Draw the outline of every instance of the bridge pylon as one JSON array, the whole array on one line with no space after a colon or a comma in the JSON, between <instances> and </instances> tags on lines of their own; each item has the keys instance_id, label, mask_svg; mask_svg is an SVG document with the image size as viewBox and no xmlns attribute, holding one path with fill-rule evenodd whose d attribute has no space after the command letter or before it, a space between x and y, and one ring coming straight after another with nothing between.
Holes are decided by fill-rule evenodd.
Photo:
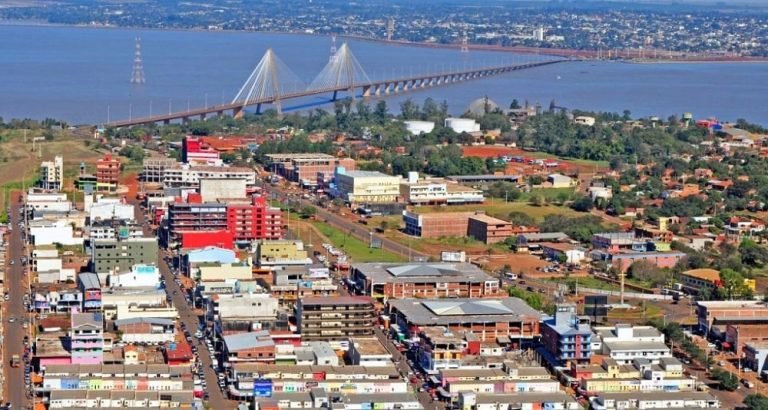
<instances>
[{"instance_id":1,"label":"bridge pylon","mask_svg":"<svg viewBox=\"0 0 768 410\"><path fill-rule=\"evenodd\" d=\"M290 92L296 92L304 85L293 72L279 58L270 47L265 53L231 103L239 105L233 109L233 117L241 118L247 105L257 104L259 114L262 103L272 103L279 115L281 111L281 97Z\"/></svg>"},{"instance_id":2,"label":"bridge pylon","mask_svg":"<svg viewBox=\"0 0 768 410\"><path fill-rule=\"evenodd\" d=\"M336 99L339 90L347 90L349 96L354 98L354 88L364 86L370 86L372 82L352 52L348 44L345 42L310 84L307 90L333 90L333 99Z\"/></svg>"}]
</instances>

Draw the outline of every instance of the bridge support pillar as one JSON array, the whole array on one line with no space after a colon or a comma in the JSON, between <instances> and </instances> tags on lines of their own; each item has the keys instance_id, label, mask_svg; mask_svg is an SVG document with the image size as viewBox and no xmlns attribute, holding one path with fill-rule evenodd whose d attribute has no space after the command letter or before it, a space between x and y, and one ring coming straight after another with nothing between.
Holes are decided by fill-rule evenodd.
<instances>
[{"instance_id":1,"label":"bridge support pillar","mask_svg":"<svg viewBox=\"0 0 768 410\"><path fill-rule=\"evenodd\" d=\"M333 93L331 101L336 101L338 96L338 91L333 91Z\"/></svg>"},{"instance_id":2,"label":"bridge support pillar","mask_svg":"<svg viewBox=\"0 0 768 410\"><path fill-rule=\"evenodd\" d=\"M256 115L261 114L262 110L262 104L260 103L258 103L256 107Z\"/></svg>"},{"instance_id":3,"label":"bridge support pillar","mask_svg":"<svg viewBox=\"0 0 768 410\"><path fill-rule=\"evenodd\" d=\"M363 87L362 96L365 98L369 98L371 95L371 88L375 86L365 86Z\"/></svg>"},{"instance_id":4,"label":"bridge support pillar","mask_svg":"<svg viewBox=\"0 0 768 410\"><path fill-rule=\"evenodd\" d=\"M385 95L388 94L390 94L390 84L386 83L385 85L384 83L384 87L383 91Z\"/></svg>"},{"instance_id":5,"label":"bridge support pillar","mask_svg":"<svg viewBox=\"0 0 768 410\"><path fill-rule=\"evenodd\" d=\"M347 91L347 94L350 99L354 101L356 97L355 92L355 91L354 87L350 87Z\"/></svg>"},{"instance_id":6,"label":"bridge support pillar","mask_svg":"<svg viewBox=\"0 0 768 410\"><path fill-rule=\"evenodd\" d=\"M206 115L205 113L201 113L199 119L200 117L200 121L205 121L206 119Z\"/></svg>"},{"instance_id":7,"label":"bridge support pillar","mask_svg":"<svg viewBox=\"0 0 768 410\"><path fill-rule=\"evenodd\" d=\"M409 87L410 81L404 81L403 84L402 90L404 91L408 91L409 89Z\"/></svg>"},{"instance_id":8,"label":"bridge support pillar","mask_svg":"<svg viewBox=\"0 0 768 410\"><path fill-rule=\"evenodd\" d=\"M170 119L167 119L163 121L164 126L165 125L169 125L170 123Z\"/></svg>"},{"instance_id":9,"label":"bridge support pillar","mask_svg":"<svg viewBox=\"0 0 768 410\"><path fill-rule=\"evenodd\" d=\"M218 117L222 117L224 114L224 112L222 111L217 111L217 115Z\"/></svg>"},{"instance_id":10,"label":"bridge support pillar","mask_svg":"<svg viewBox=\"0 0 768 410\"><path fill-rule=\"evenodd\" d=\"M233 113L232 115L234 119L242 119L244 112L244 108L242 107L235 107L237 108L233 108Z\"/></svg>"},{"instance_id":11,"label":"bridge support pillar","mask_svg":"<svg viewBox=\"0 0 768 410\"><path fill-rule=\"evenodd\" d=\"M376 96L380 96L383 85L377 85L375 86L374 95Z\"/></svg>"},{"instance_id":12,"label":"bridge support pillar","mask_svg":"<svg viewBox=\"0 0 768 410\"><path fill-rule=\"evenodd\" d=\"M182 117L182 123L188 123L190 120L188 116L184 116L186 117Z\"/></svg>"}]
</instances>

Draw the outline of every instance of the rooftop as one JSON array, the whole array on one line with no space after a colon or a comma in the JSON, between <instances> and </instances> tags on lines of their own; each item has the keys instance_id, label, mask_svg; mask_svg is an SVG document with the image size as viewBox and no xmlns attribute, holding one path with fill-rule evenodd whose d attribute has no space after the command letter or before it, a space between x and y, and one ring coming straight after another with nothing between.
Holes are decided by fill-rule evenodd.
<instances>
[{"instance_id":1,"label":"rooftop","mask_svg":"<svg viewBox=\"0 0 768 410\"><path fill-rule=\"evenodd\" d=\"M408 321L418 325L445 325L458 322L484 322L489 323L524 320L540 320L543 314L528 306L522 299L510 297L502 299L471 299L467 298L445 299L411 299L391 300L387 303L392 307L406 316Z\"/></svg>"},{"instance_id":2,"label":"rooftop","mask_svg":"<svg viewBox=\"0 0 768 410\"><path fill-rule=\"evenodd\" d=\"M352 178L395 178L399 179L400 177L393 176L389 175L376 171L368 171L352 170L348 170L339 175L344 175L348 176Z\"/></svg>"},{"instance_id":3,"label":"rooftop","mask_svg":"<svg viewBox=\"0 0 768 410\"><path fill-rule=\"evenodd\" d=\"M695 269L682 272L683 276L684 275L711 282L715 282L720 280L720 274L718 270L714 269L704 268L699 269Z\"/></svg>"},{"instance_id":4,"label":"rooftop","mask_svg":"<svg viewBox=\"0 0 768 410\"><path fill-rule=\"evenodd\" d=\"M244 350L274 346L274 341L269 336L268 332L252 332L248 333L242 333L227 335L223 337L225 343L228 351L232 352Z\"/></svg>"},{"instance_id":5,"label":"rooftop","mask_svg":"<svg viewBox=\"0 0 768 410\"><path fill-rule=\"evenodd\" d=\"M438 282L443 283L447 281L466 282L483 282L494 279L473 264L465 263L414 263L406 264L372 263L353 264L353 269L364 276L373 283L400 282Z\"/></svg>"}]
</instances>

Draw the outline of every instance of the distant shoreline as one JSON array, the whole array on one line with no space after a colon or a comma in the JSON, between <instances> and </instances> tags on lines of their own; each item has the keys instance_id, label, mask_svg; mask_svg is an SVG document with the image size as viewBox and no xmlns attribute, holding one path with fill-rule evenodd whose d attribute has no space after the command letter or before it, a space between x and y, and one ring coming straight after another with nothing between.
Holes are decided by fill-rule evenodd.
<instances>
[{"instance_id":1,"label":"distant shoreline","mask_svg":"<svg viewBox=\"0 0 768 410\"><path fill-rule=\"evenodd\" d=\"M736 57L718 56L658 58L640 58L638 50L621 51L626 57L615 59L595 59L599 51L593 50L585 50L549 48L542 48L518 46L511 47L474 44L468 44L468 50L505 53L547 55L568 58L583 59L591 61L609 61L642 64L674 64L697 63L768 63L768 57ZM330 37L330 34L321 34L291 31L210 30L199 28L159 28L124 26L89 25L81 24L62 24L36 21L32 20L0 20L0 26L49 27L92 29L130 30L184 32L228 33L251 34L267 34L292 35L318 37ZM353 35L341 35L337 37L396 46L459 50L462 45L406 41L402 40L389 40Z\"/></svg>"}]
</instances>

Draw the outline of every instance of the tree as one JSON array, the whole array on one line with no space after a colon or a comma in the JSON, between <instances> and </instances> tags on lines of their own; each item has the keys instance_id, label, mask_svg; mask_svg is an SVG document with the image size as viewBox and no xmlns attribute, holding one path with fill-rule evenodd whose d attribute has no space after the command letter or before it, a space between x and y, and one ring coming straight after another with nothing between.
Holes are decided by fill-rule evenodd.
<instances>
[{"instance_id":1,"label":"tree","mask_svg":"<svg viewBox=\"0 0 768 410\"><path fill-rule=\"evenodd\" d=\"M510 105L510 109L520 109L521 107L517 99L513 99Z\"/></svg>"},{"instance_id":2,"label":"tree","mask_svg":"<svg viewBox=\"0 0 768 410\"><path fill-rule=\"evenodd\" d=\"M591 198L587 196L581 196L572 202L571 208L579 212L588 212L594 208L594 204Z\"/></svg>"},{"instance_id":3,"label":"tree","mask_svg":"<svg viewBox=\"0 0 768 410\"><path fill-rule=\"evenodd\" d=\"M389 227L389 222L386 220L381 220L379 228L380 226L381 231L386 231Z\"/></svg>"},{"instance_id":4,"label":"tree","mask_svg":"<svg viewBox=\"0 0 768 410\"><path fill-rule=\"evenodd\" d=\"M722 291L723 299L732 300L734 295L738 296L742 296L746 293L747 289L744 282L744 278L741 273L731 269L723 269L720 273L720 279L722 283L722 287L718 290Z\"/></svg>"},{"instance_id":5,"label":"tree","mask_svg":"<svg viewBox=\"0 0 768 410\"><path fill-rule=\"evenodd\" d=\"M389 116L388 108L385 100L381 100L377 102L377 103L372 114L373 118L377 124L382 126L386 124Z\"/></svg>"},{"instance_id":6,"label":"tree","mask_svg":"<svg viewBox=\"0 0 768 410\"><path fill-rule=\"evenodd\" d=\"M7 213L5 209L4 208L2 212L0 215L0 223L4 224L8 223L9 219L8 213Z\"/></svg>"},{"instance_id":7,"label":"tree","mask_svg":"<svg viewBox=\"0 0 768 410\"><path fill-rule=\"evenodd\" d=\"M768 410L768 397L761 394L750 394L744 399L743 403L751 410Z\"/></svg>"},{"instance_id":8,"label":"tree","mask_svg":"<svg viewBox=\"0 0 768 410\"><path fill-rule=\"evenodd\" d=\"M527 214L519 211L513 211L508 215L508 219L513 225L518 226L536 226L536 222L534 218Z\"/></svg>"},{"instance_id":9,"label":"tree","mask_svg":"<svg viewBox=\"0 0 768 410\"><path fill-rule=\"evenodd\" d=\"M714 369L712 372L712 379L713 379L719 382L720 386L723 390L731 391L735 391L739 386L739 381L737 376L730 372L724 370L718 369Z\"/></svg>"},{"instance_id":10,"label":"tree","mask_svg":"<svg viewBox=\"0 0 768 410\"><path fill-rule=\"evenodd\" d=\"M631 264L628 273L632 278L643 281L650 282L652 286L656 286L665 284L667 277L667 273L662 269L650 262L642 260L638 260Z\"/></svg>"},{"instance_id":11,"label":"tree","mask_svg":"<svg viewBox=\"0 0 768 410\"><path fill-rule=\"evenodd\" d=\"M305 219L313 217L317 212L317 209L313 206L306 206L301 209L300 216Z\"/></svg>"},{"instance_id":12,"label":"tree","mask_svg":"<svg viewBox=\"0 0 768 410\"><path fill-rule=\"evenodd\" d=\"M761 267L768 263L768 249L760 246L751 239L745 239L740 244L738 250L741 256L742 263L751 267Z\"/></svg>"},{"instance_id":13,"label":"tree","mask_svg":"<svg viewBox=\"0 0 768 410\"><path fill-rule=\"evenodd\" d=\"M403 120L413 120L420 119L420 107L409 98L400 104L401 114Z\"/></svg>"}]
</instances>

